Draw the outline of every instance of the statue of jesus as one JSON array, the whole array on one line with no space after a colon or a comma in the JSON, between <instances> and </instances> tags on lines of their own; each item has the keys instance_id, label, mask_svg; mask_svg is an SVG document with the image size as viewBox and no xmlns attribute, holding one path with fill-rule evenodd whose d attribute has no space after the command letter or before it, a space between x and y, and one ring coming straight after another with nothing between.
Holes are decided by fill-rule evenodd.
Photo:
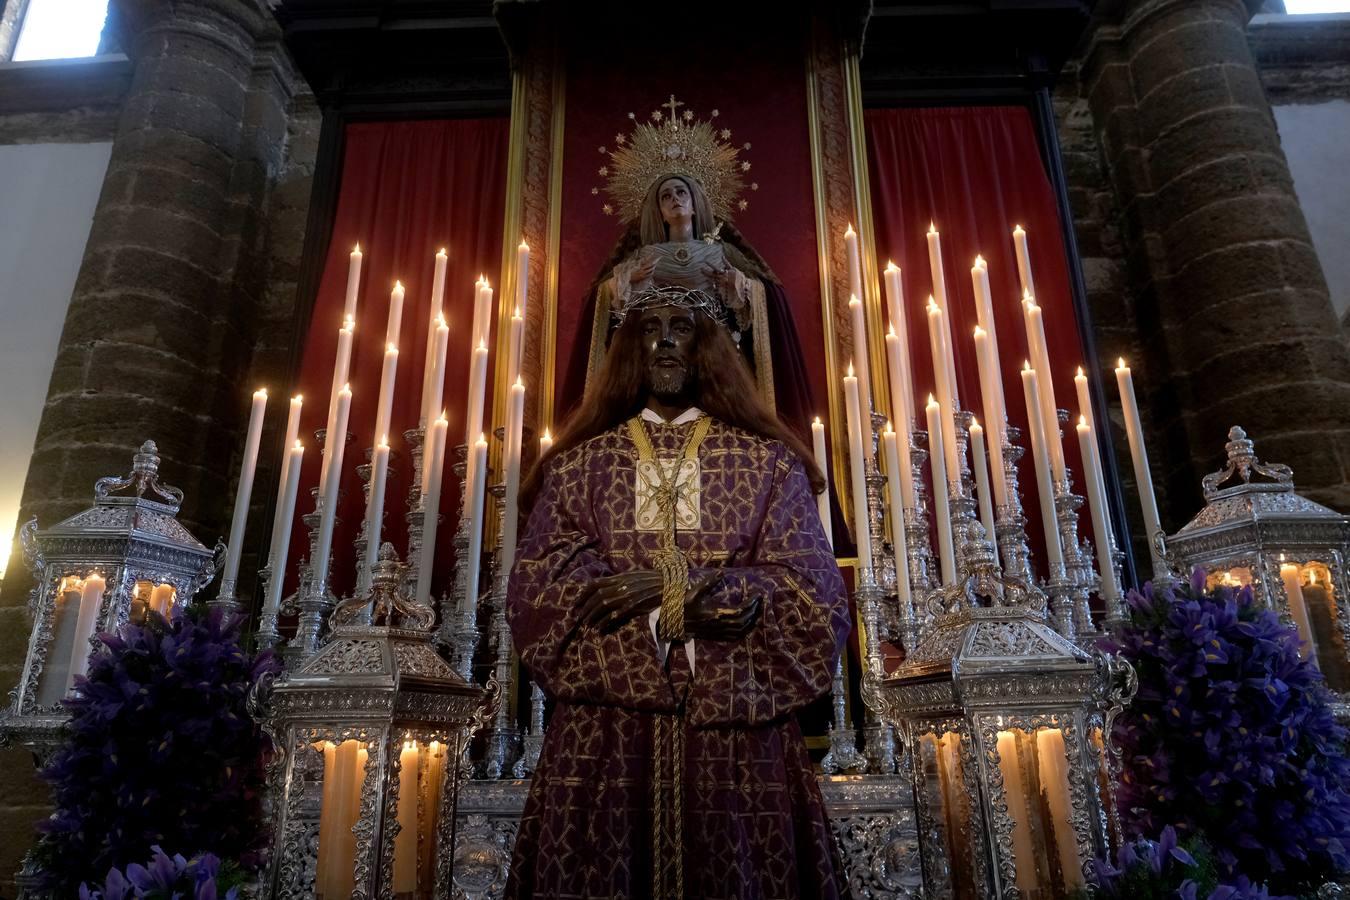
<instances>
[{"instance_id":1,"label":"statue of jesus","mask_svg":"<svg viewBox=\"0 0 1350 900\"><path fill-rule=\"evenodd\" d=\"M528 516L508 590L507 613L521 660L555 704L519 831L506 892L508 897L833 898L847 893L796 712L829 690L833 666L849 628L847 597L812 496L824 483L802 441L767 407L727 330L734 317L715 295L678 285L631 291L602 367L583 401L521 489Z\"/></svg>"}]
</instances>

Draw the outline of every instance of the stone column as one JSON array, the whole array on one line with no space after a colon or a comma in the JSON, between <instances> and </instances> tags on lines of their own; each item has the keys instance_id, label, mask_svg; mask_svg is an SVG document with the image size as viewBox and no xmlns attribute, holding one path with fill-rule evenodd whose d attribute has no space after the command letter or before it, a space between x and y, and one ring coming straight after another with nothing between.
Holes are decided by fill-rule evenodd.
<instances>
[{"instance_id":1,"label":"stone column","mask_svg":"<svg viewBox=\"0 0 1350 900\"><path fill-rule=\"evenodd\" d=\"M1241 424L1257 439L1264 459L1289 463L1302 492L1340 508L1350 508L1350 349L1339 329L1272 116L1245 37L1250 8L1239 0L1123 0L1104 4L1082 60L1082 81L1122 216L1129 285L1143 358L1132 360L1151 417L1154 475L1170 500L1163 525L1173 531L1198 509L1200 476L1219 467L1227 428Z\"/></svg>"},{"instance_id":2,"label":"stone column","mask_svg":"<svg viewBox=\"0 0 1350 900\"><path fill-rule=\"evenodd\" d=\"M308 187L287 189L276 227L290 232L279 253L268 241L273 187L296 176L288 151L292 98L299 84L265 0L112 0L108 28L134 63L134 73L120 113L111 158L59 345L23 496L19 522L36 515L44 528L90 504L95 478L124 471L132 450L149 437L161 448L164 480L186 491L182 521L209 546L228 526L248 398L256 380L274 387L265 448L278 444L270 435L284 424L294 262L304 225L300 208ZM4 890L32 834L32 822L46 791L31 786L31 768L17 751L8 751L0 786L0 836L0 887ZM30 582L16 553L0 595L0 694L12 683L23 658L29 626L23 611ZM276 474L269 451L256 478L248 552L261 540ZM247 587L257 566L246 552L240 584ZM282 290L269 288L270 270L281 270Z\"/></svg>"}]
</instances>

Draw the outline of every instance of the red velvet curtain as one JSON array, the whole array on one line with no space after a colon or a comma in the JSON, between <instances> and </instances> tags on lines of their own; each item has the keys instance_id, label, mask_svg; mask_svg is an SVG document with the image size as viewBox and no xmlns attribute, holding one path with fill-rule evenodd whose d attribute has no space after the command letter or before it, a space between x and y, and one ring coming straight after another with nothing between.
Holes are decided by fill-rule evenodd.
<instances>
[{"instance_id":1,"label":"red velvet curtain","mask_svg":"<svg viewBox=\"0 0 1350 900\"><path fill-rule=\"evenodd\" d=\"M1073 376L1085 359L1074 311L1057 203L1039 153L1036 133L1029 111L1022 107L965 107L957 108L873 109L864 114L878 256L901 265L917 405L919 411L934 386L925 307L932 289L926 234L931 222L941 234L959 393L963 405L984 420L972 332L977 319L970 269L977 253L987 260L1009 423L1026 430L1026 410L1019 372L1028 353L1012 230L1018 223L1026 230L1037 302L1042 305L1057 406L1078 415ZM1018 471L1037 568L1045 565L1029 440L1019 442L1027 451ZM1067 464L1081 474L1076 434L1068 425L1064 445Z\"/></svg>"},{"instance_id":2,"label":"red velvet curtain","mask_svg":"<svg viewBox=\"0 0 1350 900\"><path fill-rule=\"evenodd\" d=\"M372 444L391 290L397 278L406 288L399 340L400 356L389 443L398 460L391 461L383 535L403 552L406 548L405 502L411 483L411 461L402 433L418 425L435 253L443 247L449 254L443 307L450 330L444 405L448 414L450 447L463 441L474 283L483 272L496 284L501 258L509 121L505 118L358 123L347 126L337 208L330 243L304 349L298 391L305 396L301 433L306 445L302 483L307 488L317 485L321 459L311 435L324 426L352 247L359 241L364 257L351 368L352 407L349 430L354 440L347 446L333 555L332 586L339 591L351 589L355 564L350 550L364 513L361 484L354 470ZM308 552L307 531L298 518L314 508L303 490L292 535L291 568ZM447 465L440 509L453 522L460 486ZM446 590L451 554L440 553L434 590ZM437 542L448 547L454 527L441 527Z\"/></svg>"}]
</instances>

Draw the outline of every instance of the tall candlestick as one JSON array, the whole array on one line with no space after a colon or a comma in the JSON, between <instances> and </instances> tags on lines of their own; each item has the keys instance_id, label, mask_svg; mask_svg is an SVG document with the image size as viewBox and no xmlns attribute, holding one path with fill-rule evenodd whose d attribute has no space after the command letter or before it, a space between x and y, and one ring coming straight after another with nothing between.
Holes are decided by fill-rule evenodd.
<instances>
[{"instance_id":1,"label":"tall candlestick","mask_svg":"<svg viewBox=\"0 0 1350 900\"><path fill-rule=\"evenodd\" d=\"M442 403L448 344L449 329L443 318L438 316L433 334L434 344L431 374L424 392L422 421L429 422ZM429 456L423 453L422 491L426 493L431 471L427 462Z\"/></svg>"},{"instance_id":2,"label":"tall candlestick","mask_svg":"<svg viewBox=\"0 0 1350 900\"><path fill-rule=\"evenodd\" d=\"M861 420L862 450L864 460L871 460L873 455L873 431L871 421L871 416L873 409L871 399L871 384L864 312L859 295L850 296L849 306L853 331L853 365L856 369L861 407Z\"/></svg>"},{"instance_id":3,"label":"tall candlestick","mask_svg":"<svg viewBox=\"0 0 1350 900\"><path fill-rule=\"evenodd\" d=\"M510 320L508 339L508 369L509 380L512 384L520 376L522 362L524 321L521 309L517 307Z\"/></svg>"},{"instance_id":4,"label":"tall candlestick","mask_svg":"<svg viewBox=\"0 0 1350 900\"><path fill-rule=\"evenodd\" d=\"M933 291L929 302L934 302L943 313L943 336L944 344L949 350L953 347L950 329L950 299L946 290L944 270L941 253L940 234L931 222L927 236ZM953 358L950 354L946 362L946 371L951 393L951 409L956 409L959 405L958 391Z\"/></svg>"},{"instance_id":5,"label":"tall candlestick","mask_svg":"<svg viewBox=\"0 0 1350 900\"><path fill-rule=\"evenodd\" d=\"M447 417L442 413L431 425L428 436L428 443L423 456L428 460L424 504L424 514L416 594L417 602L429 607L431 600L431 584L435 555L448 425Z\"/></svg>"},{"instance_id":6,"label":"tall candlestick","mask_svg":"<svg viewBox=\"0 0 1350 900\"><path fill-rule=\"evenodd\" d=\"M233 598L235 593L244 533L256 466L261 432L268 397L266 389L260 389L254 392L234 507L220 592L220 596Z\"/></svg>"},{"instance_id":7,"label":"tall candlestick","mask_svg":"<svg viewBox=\"0 0 1350 900\"><path fill-rule=\"evenodd\" d=\"M944 439L942 424L944 418L951 419L930 394L928 403L925 409L930 448L930 461L933 489L933 504L938 534L940 571L943 585L949 587L956 582L956 562L950 508L948 484L948 475L945 464Z\"/></svg>"},{"instance_id":8,"label":"tall candlestick","mask_svg":"<svg viewBox=\"0 0 1350 900\"><path fill-rule=\"evenodd\" d=\"M976 300L977 322L990 336L992 342L997 346L997 332L987 266L982 257L977 255L975 262L971 269L971 276Z\"/></svg>"},{"instance_id":9,"label":"tall candlestick","mask_svg":"<svg viewBox=\"0 0 1350 900\"><path fill-rule=\"evenodd\" d=\"M92 574L84 580L80 595L72 654L68 670L67 683L62 695L66 695L74 685L76 677L87 674L89 657L92 652L91 641L96 632L98 620L106 587L106 581L101 575Z\"/></svg>"},{"instance_id":10,"label":"tall candlestick","mask_svg":"<svg viewBox=\"0 0 1350 900\"><path fill-rule=\"evenodd\" d=\"M891 391L893 422L898 425L898 457L906 463L900 467L899 475L903 509L915 508L915 490L912 468L908 463L911 458L912 429L913 425L912 396L912 387L907 358L900 338L893 325L885 339ZM901 313L901 324L903 328L903 313Z\"/></svg>"},{"instance_id":11,"label":"tall candlestick","mask_svg":"<svg viewBox=\"0 0 1350 900\"><path fill-rule=\"evenodd\" d=\"M1006 473L1002 464L1007 416L997 349L987 332L978 324L974 329L977 363L981 385L982 403L987 422L991 427L988 433L992 470L992 484L995 506L1002 507L1008 503Z\"/></svg>"},{"instance_id":12,"label":"tall candlestick","mask_svg":"<svg viewBox=\"0 0 1350 900\"><path fill-rule=\"evenodd\" d=\"M505 462L505 474L504 511L501 544L501 565L504 572L509 573L514 563L518 522L518 501L520 478L521 452L525 388L519 376L509 390L504 452Z\"/></svg>"},{"instance_id":13,"label":"tall candlestick","mask_svg":"<svg viewBox=\"0 0 1350 900\"><path fill-rule=\"evenodd\" d=\"M328 411L325 421L325 448L321 459L320 494L325 494L324 488L326 484L332 456L331 447L335 439L335 418L339 392L349 380L351 355L355 321L347 318L339 331L333 376L330 390ZM341 434L341 440L345 443L346 431Z\"/></svg>"},{"instance_id":14,"label":"tall candlestick","mask_svg":"<svg viewBox=\"0 0 1350 900\"><path fill-rule=\"evenodd\" d=\"M269 565L271 572L263 607L264 616L276 615L279 609L284 585L292 525L294 516L304 449L302 444L297 439L290 446L283 472L269 555Z\"/></svg>"},{"instance_id":15,"label":"tall candlestick","mask_svg":"<svg viewBox=\"0 0 1350 900\"><path fill-rule=\"evenodd\" d=\"M528 306L528 284L530 249L526 241L522 239L517 248L516 309L523 316Z\"/></svg>"},{"instance_id":16,"label":"tall candlestick","mask_svg":"<svg viewBox=\"0 0 1350 900\"><path fill-rule=\"evenodd\" d=\"M1107 510L1103 476L1099 460L1095 452L1096 438L1092 428L1085 416L1080 416L1076 431L1083 460L1087 496L1094 534L1101 588L1100 595L1107 604L1108 611L1118 609L1119 591L1114 574L1114 562L1111 551L1114 542Z\"/></svg>"},{"instance_id":17,"label":"tall candlestick","mask_svg":"<svg viewBox=\"0 0 1350 900\"><path fill-rule=\"evenodd\" d=\"M401 327L402 313L405 295L405 289L400 281L396 281L394 287L391 292L386 335L386 344L398 345Z\"/></svg>"},{"instance_id":18,"label":"tall candlestick","mask_svg":"<svg viewBox=\"0 0 1350 900\"><path fill-rule=\"evenodd\" d=\"M443 308L444 287L448 257L446 251L443 247L436 255L429 318L428 338L423 373L422 402L419 415L419 425L425 428L440 408L440 399L433 404L429 403L434 375L437 333L437 326L444 323Z\"/></svg>"},{"instance_id":19,"label":"tall candlestick","mask_svg":"<svg viewBox=\"0 0 1350 900\"><path fill-rule=\"evenodd\" d=\"M372 454L372 470L369 499L366 515L366 531L367 539L359 589L364 590L368 588L372 571L378 560L383 520L385 491L388 471L389 449L386 436L382 435Z\"/></svg>"},{"instance_id":20,"label":"tall candlestick","mask_svg":"<svg viewBox=\"0 0 1350 900\"><path fill-rule=\"evenodd\" d=\"M553 439L550 430L546 427L543 434L539 440L539 454L541 458L550 450L553 444Z\"/></svg>"},{"instance_id":21,"label":"tall candlestick","mask_svg":"<svg viewBox=\"0 0 1350 900\"><path fill-rule=\"evenodd\" d=\"M1065 480L1065 466L1056 403L1042 311L1033 298L1029 296L1022 301L1032 365L1036 372L1041 404L1041 427L1051 472L1056 484Z\"/></svg>"},{"instance_id":22,"label":"tall candlestick","mask_svg":"<svg viewBox=\"0 0 1350 900\"><path fill-rule=\"evenodd\" d=\"M982 524L985 529L987 538L992 542L996 541L995 524L985 448L985 432L976 419L971 421L969 432L976 482L978 506Z\"/></svg>"},{"instance_id":23,"label":"tall candlestick","mask_svg":"<svg viewBox=\"0 0 1350 900\"><path fill-rule=\"evenodd\" d=\"M344 303L344 311L343 316L344 320L354 320L357 306L362 262L362 253L358 242L349 256L349 272Z\"/></svg>"},{"instance_id":24,"label":"tall candlestick","mask_svg":"<svg viewBox=\"0 0 1350 900\"><path fill-rule=\"evenodd\" d=\"M419 750L417 741L405 740L400 751L400 775L396 814L399 830L395 837L393 860L393 875L392 882L393 896L412 897L417 891L418 849L418 790Z\"/></svg>"},{"instance_id":25,"label":"tall candlestick","mask_svg":"<svg viewBox=\"0 0 1350 900\"><path fill-rule=\"evenodd\" d=\"M383 363L375 429L375 435L382 437L389 434L397 373L398 355L397 346L388 343Z\"/></svg>"},{"instance_id":26,"label":"tall candlestick","mask_svg":"<svg viewBox=\"0 0 1350 900\"><path fill-rule=\"evenodd\" d=\"M1115 371L1132 460L1136 484L1141 504L1146 540L1153 566L1155 576L1165 576L1168 572L1157 545L1157 536L1163 533L1154 492L1147 451L1143 438L1141 421L1130 369L1121 358Z\"/></svg>"},{"instance_id":27,"label":"tall candlestick","mask_svg":"<svg viewBox=\"0 0 1350 900\"><path fill-rule=\"evenodd\" d=\"M849 459L857 552L861 578L872 578L873 562L871 554L870 517L866 486L864 461L862 420L863 416L860 397L859 380L855 375L852 363L844 380L850 455Z\"/></svg>"},{"instance_id":28,"label":"tall candlestick","mask_svg":"<svg viewBox=\"0 0 1350 900\"><path fill-rule=\"evenodd\" d=\"M947 478L953 480L960 477L958 450L955 438L955 397L948 374L951 349L946 338L945 318L940 308L930 299L928 309L930 345L932 355L938 403L942 413L940 430L944 454L944 466Z\"/></svg>"},{"instance_id":29,"label":"tall candlestick","mask_svg":"<svg viewBox=\"0 0 1350 900\"><path fill-rule=\"evenodd\" d=\"M893 261L888 261L884 273L884 280L886 291L889 329L902 336L905 331L903 311L903 285L901 268L895 265Z\"/></svg>"},{"instance_id":30,"label":"tall candlestick","mask_svg":"<svg viewBox=\"0 0 1350 900\"><path fill-rule=\"evenodd\" d=\"M1036 294L1029 256L1026 233L1020 225L1015 225L1012 233L1014 242L1018 269L1022 292L1025 295L1029 294L1033 296Z\"/></svg>"},{"instance_id":31,"label":"tall candlestick","mask_svg":"<svg viewBox=\"0 0 1350 900\"><path fill-rule=\"evenodd\" d=\"M486 343L490 335L491 323L490 318L493 293L488 280L485 276L481 276L476 285L472 340L474 345L480 342Z\"/></svg>"},{"instance_id":32,"label":"tall candlestick","mask_svg":"<svg viewBox=\"0 0 1350 900\"><path fill-rule=\"evenodd\" d=\"M882 436L884 458L887 470L888 505L897 593L897 598L901 611L911 609L912 599L911 586L909 580L908 559L901 479L901 473L911 466L902 464L898 449L898 436L889 422Z\"/></svg>"},{"instance_id":33,"label":"tall candlestick","mask_svg":"<svg viewBox=\"0 0 1350 900\"><path fill-rule=\"evenodd\" d=\"M477 606L481 564L483 527L483 505L485 493L488 443L485 435L481 434L470 450L470 479L466 498L470 505L467 513L469 522L469 541L466 561L466 601L470 610Z\"/></svg>"},{"instance_id":34,"label":"tall candlestick","mask_svg":"<svg viewBox=\"0 0 1350 900\"><path fill-rule=\"evenodd\" d=\"M325 463L331 461L327 477L322 486L322 501L320 509L320 524L312 568L314 589L321 596L326 587L338 496L345 453L345 440L333 440L335 434L345 435L347 431L352 395L349 385L344 385L339 392L335 411L334 430L329 430L325 456Z\"/></svg>"},{"instance_id":35,"label":"tall candlestick","mask_svg":"<svg viewBox=\"0 0 1350 900\"><path fill-rule=\"evenodd\" d=\"M466 424L466 443L472 444L473 436L483 432L483 423L488 353L486 342L480 340L471 356L471 365L469 385L469 394L467 402L468 412Z\"/></svg>"},{"instance_id":36,"label":"tall candlestick","mask_svg":"<svg viewBox=\"0 0 1350 900\"><path fill-rule=\"evenodd\" d=\"M845 241L848 265L849 289L850 296L861 298L863 294L859 246L856 233L850 223L847 227L845 233ZM859 378L863 376L859 369Z\"/></svg>"},{"instance_id":37,"label":"tall candlestick","mask_svg":"<svg viewBox=\"0 0 1350 900\"><path fill-rule=\"evenodd\" d=\"M817 415L812 424L813 452L815 463L825 477L826 489L817 495L817 504L819 516L830 547L834 547L830 507L829 481L825 437L825 430L821 419Z\"/></svg>"},{"instance_id":38,"label":"tall candlestick","mask_svg":"<svg viewBox=\"0 0 1350 900\"><path fill-rule=\"evenodd\" d=\"M1037 374L1028 361L1021 372L1028 418L1028 429L1031 440L1043 531L1045 535L1046 548L1050 577L1063 573L1063 556L1054 502L1054 495L1048 456L1045 446L1045 433L1041 417L1043 408Z\"/></svg>"}]
</instances>

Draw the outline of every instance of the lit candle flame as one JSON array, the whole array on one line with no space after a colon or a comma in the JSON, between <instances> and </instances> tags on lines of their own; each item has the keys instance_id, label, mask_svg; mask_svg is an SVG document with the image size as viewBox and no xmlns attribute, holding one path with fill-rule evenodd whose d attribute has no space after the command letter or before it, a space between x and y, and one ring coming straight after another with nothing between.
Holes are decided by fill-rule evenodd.
<instances>
[{"instance_id":1,"label":"lit candle flame","mask_svg":"<svg viewBox=\"0 0 1350 900\"><path fill-rule=\"evenodd\" d=\"M395 290L403 290L404 288L400 280L396 279L394 287Z\"/></svg>"},{"instance_id":2,"label":"lit candle flame","mask_svg":"<svg viewBox=\"0 0 1350 900\"><path fill-rule=\"evenodd\" d=\"M934 222L930 220L930 226L928 232L930 234L936 234L937 232Z\"/></svg>"},{"instance_id":3,"label":"lit candle flame","mask_svg":"<svg viewBox=\"0 0 1350 900\"><path fill-rule=\"evenodd\" d=\"M893 434L894 432L893 426L890 420L888 420L884 429L884 433L889 434Z\"/></svg>"},{"instance_id":4,"label":"lit candle flame","mask_svg":"<svg viewBox=\"0 0 1350 900\"><path fill-rule=\"evenodd\" d=\"M850 359L848 366L847 375L846 377L852 378L855 377L854 372L854 368L853 363Z\"/></svg>"},{"instance_id":5,"label":"lit candle flame","mask_svg":"<svg viewBox=\"0 0 1350 900\"><path fill-rule=\"evenodd\" d=\"M361 250L359 240L355 245L353 252L357 254L361 254Z\"/></svg>"},{"instance_id":6,"label":"lit candle flame","mask_svg":"<svg viewBox=\"0 0 1350 900\"><path fill-rule=\"evenodd\" d=\"M886 267L886 272L898 271L899 267L892 261L888 260Z\"/></svg>"},{"instance_id":7,"label":"lit candle flame","mask_svg":"<svg viewBox=\"0 0 1350 900\"><path fill-rule=\"evenodd\" d=\"M546 427L544 432L543 439L547 441L551 441L552 440L550 428Z\"/></svg>"},{"instance_id":8,"label":"lit candle flame","mask_svg":"<svg viewBox=\"0 0 1350 900\"><path fill-rule=\"evenodd\" d=\"M1085 415L1080 415L1079 420L1079 425L1083 427L1087 427L1087 424Z\"/></svg>"},{"instance_id":9,"label":"lit candle flame","mask_svg":"<svg viewBox=\"0 0 1350 900\"><path fill-rule=\"evenodd\" d=\"M396 345L392 342L387 344L387 353L392 353L397 355L398 351Z\"/></svg>"},{"instance_id":10,"label":"lit candle flame","mask_svg":"<svg viewBox=\"0 0 1350 900\"><path fill-rule=\"evenodd\" d=\"M932 393L928 394L928 406L934 406L938 405Z\"/></svg>"},{"instance_id":11,"label":"lit candle flame","mask_svg":"<svg viewBox=\"0 0 1350 900\"><path fill-rule=\"evenodd\" d=\"M449 327L443 313L437 315L437 325L438 329L442 327Z\"/></svg>"},{"instance_id":12,"label":"lit candle flame","mask_svg":"<svg viewBox=\"0 0 1350 900\"><path fill-rule=\"evenodd\" d=\"M985 261L981 254L976 255L974 265L978 267L985 265Z\"/></svg>"},{"instance_id":13,"label":"lit candle flame","mask_svg":"<svg viewBox=\"0 0 1350 900\"><path fill-rule=\"evenodd\" d=\"M822 425L823 424L821 419L820 416L815 416L814 419L814 424L818 425Z\"/></svg>"},{"instance_id":14,"label":"lit candle flame","mask_svg":"<svg viewBox=\"0 0 1350 900\"><path fill-rule=\"evenodd\" d=\"M1125 361L1122 357L1118 357L1118 364L1117 368L1122 370L1127 368Z\"/></svg>"},{"instance_id":15,"label":"lit candle flame","mask_svg":"<svg viewBox=\"0 0 1350 900\"><path fill-rule=\"evenodd\" d=\"M1024 360L1024 366L1023 371L1031 371L1032 369L1028 360Z\"/></svg>"},{"instance_id":16,"label":"lit candle flame","mask_svg":"<svg viewBox=\"0 0 1350 900\"><path fill-rule=\"evenodd\" d=\"M970 429L973 430L978 429L982 430L977 418L972 416Z\"/></svg>"},{"instance_id":17,"label":"lit candle flame","mask_svg":"<svg viewBox=\"0 0 1350 900\"><path fill-rule=\"evenodd\" d=\"M301 440L296 440L295 444L294 449L299 450L303 450L303 446Z\"/></svg>"},{"instance_id":18,"label":"lit candle flame","mask_svg":"<svg viewBox=\"0 0 1350 900\"><path fill-rule=\"evenodd\" d=\"M447 250L443 246L437 253L437 257L444 256L448 256Z\"/></svg>"},{"instance_id":19,"label":"lit candle flame","mask_svg":"<svg viewBox=\"0 0 1350 900\"><path fill-rule=\"evenodd\" d=\"M888 325L888 337L897 337L893 323Z\"/></svg>"},{"instance_id":20,"label":"lit candle flame","mask_svg":"<svg viewBox=\"0 0 1350 900\"><path fill-rule=\"evenodd\" d=\"M851 236L855 233L852 225L850 221L846 227L845 236Z\"/></svg>"},{"instance_id":21,"label":"lit candle flame","mask_svg":"<svg viewBox=\"0 0 1350 900\"><path fill-rule=\"evenodd\" d=\"M1084 372L1082 367L1078 366L1076 370L1076 377L1084 377Z\"/></svg>"},{"instance_id":22,"label":"lit candle flame","mask_svg":"<svg viewBox=\"0 0 1350 900\"><path fill-rule=\"evenodd\" d=\"M977 339L985 335L986 333L980 325L975 325L973 331L973 336Z\"/></svg>"},{"instance_id":23,"label":"lit candle flame","mask_svg":"<svg viewBox=\"0 0 1350 900\"><path fill-rule=\"evenodd\" d=\"M523 238L518 247L518 249L529 250L529 245Z\"/></svg>"}]
</instances>

